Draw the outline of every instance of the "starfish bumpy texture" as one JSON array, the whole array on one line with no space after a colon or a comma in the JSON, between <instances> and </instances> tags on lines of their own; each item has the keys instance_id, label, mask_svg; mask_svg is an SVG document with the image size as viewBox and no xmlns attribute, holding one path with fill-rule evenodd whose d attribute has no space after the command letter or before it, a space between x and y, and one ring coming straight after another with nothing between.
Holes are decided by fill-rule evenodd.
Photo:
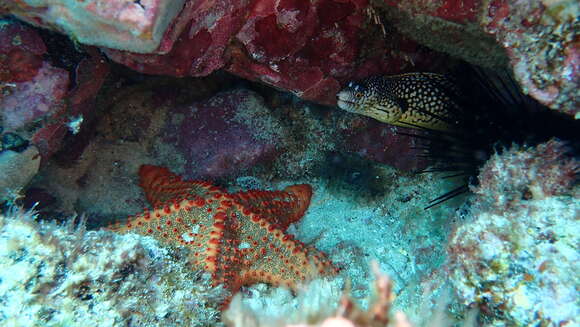
<instances>
[{"instance_id":1,"label":"starfish bumpy texture","mask_svg":"<svg viewBox=\"0 0 580 327\"><path fill-rule=\"evenodd\" d=\"M149 202L155 207L129 219L126 224L112 227L113 231L138 233L151 236L170 246L186 246L191 249L190 260L193 268L211 273L214 285L224 285L233 294L243 286L261 282L285 286L295 290L299 283L320 276L335 274L337 270L323 253L294 239L286 230L290 224L300 219L309 206L313 190L306 184L289 186L283 191L250 191L231 194L206 182L186 181L162 167L145 165L140 168L140 185L143 189Z\"/></svg>"}]
</instances>

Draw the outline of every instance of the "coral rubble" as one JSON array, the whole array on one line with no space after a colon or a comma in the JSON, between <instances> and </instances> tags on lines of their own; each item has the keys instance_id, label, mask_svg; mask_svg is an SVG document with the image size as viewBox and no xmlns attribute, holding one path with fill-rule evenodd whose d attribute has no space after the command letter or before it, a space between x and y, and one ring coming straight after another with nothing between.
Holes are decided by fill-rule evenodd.
<instances>
[{"instance_id":1,"label":"coral rubble","mask_svg":"<svg viewBox=\"0 0 580 327\"><path fill-rule=\"evenodd\" d=\"M159 45L171 22L183 7L184 0L174 0L170 1L158 0L146 0L135 2L120 0L109 0L71 1L67 0L55 1L5 0L0 6L0 14L8 12L23 20L35 25L47 28L54 28L70 35L80 42L87 44L120 49L136 52L150 52L156 50Z\"/></svg>"},{"instance_id":2,"label":"coral rubble","mask_svg":"<svg viewBox=\"0 0 580 327\"><path fill-rule=\"evenodd\" d=\"M551 141L530 149L513 148L500 155L496 155L485 165L480 176L482 183L475 191L476 195L475 203L463 224L452 234L448 250L450 279L463 303L467 305L474 304L480 308L487 326L528 326L535 325L550 326L577 325L580 314L577 293L579 282L577 273L580 269L580 256L578 252L580 225L578 218L580 207L578 187L573 188L574 172L579 163L572 159L566 159L563 153L565 147L557 141Z\"/></svg>"},{"instance_id":3,"label":"coral rubble","mask_svg":"<svg viewBox=\"0 0 580 327\"><path fill-rule=\"evenodd\" d=\"M0 215L0 325L5 326L190 326L215 326L220 315L216 305L225 297L224 289L211 287L207 277L186 267L180 259L182 253L168 251L151 238L134 235L120 235L104 231L86 231L82 222L71 220L64 225L35 221L34 214L15 210L7 215Z\"/></svg>"},{"instance_id":4,"label":"coral rubble","mask_svg":"<svg viewBox=\"0 0 580 327\"><path fill-rule=\"evenodd\" d=\"M237 327L279 326L294 327L389 327L412 327L403 312L392 313L391 307L395 296L393 292L393 282L385 275L380 273L376 264L373 264L374 281L372 285L373 293L369 308L361 309L354 299L348 294L348 290L344 291L339 301L338 291L335 283L324 280L316 280L300 291L294 303L278 303L278 308L273 308L272 304L253 305L242 301L240 296L236 296L231 306L224 314L224 321L228 326Z\"/></svg>"}]
</instances>

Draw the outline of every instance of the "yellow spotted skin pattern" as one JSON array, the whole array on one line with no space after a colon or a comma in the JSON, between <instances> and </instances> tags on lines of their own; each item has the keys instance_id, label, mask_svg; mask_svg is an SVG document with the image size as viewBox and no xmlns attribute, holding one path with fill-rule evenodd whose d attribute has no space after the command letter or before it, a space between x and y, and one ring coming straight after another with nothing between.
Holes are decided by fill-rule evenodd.
<instances>
[{"instance_id":1,"label":"yellow spotted skin pattern","mask_svg":"<svg viewBox=\"0 0 580 327\"><path fill-rule=\"evenodd\" d=\"M449 119L457 106L453 100L459 97L456 86L443 75L432 73L408 73L399 75L387 76L374 76L358 82L350 82L347 87L342 90L337 94L338 106L343 110L371 117L382 122L398 126L433 129L438 130L447 130L451 128Z\"/></svg>"}]
</instances>

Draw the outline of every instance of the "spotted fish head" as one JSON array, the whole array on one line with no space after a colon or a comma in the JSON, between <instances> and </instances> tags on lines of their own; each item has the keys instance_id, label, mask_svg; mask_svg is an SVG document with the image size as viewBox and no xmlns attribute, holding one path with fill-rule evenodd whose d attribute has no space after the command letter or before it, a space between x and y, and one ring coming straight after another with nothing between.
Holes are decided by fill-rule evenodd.
<instances>
[{"instance_id":1,"label":"spotted fish head","mask_svg":"<svg viewBox=\"0 0 580 327\"><path fill-rule=\"evenodd\" d=\"M374 78L370 78L365 80L357 82L351 82L337 94L337 103L339 108L346 111L371 117L386 123L394 123L399 119L405 110L404 103L395 97L388 94L381 90L382 85L377 84L379 81Z\"/></svg>"}]
</instances>

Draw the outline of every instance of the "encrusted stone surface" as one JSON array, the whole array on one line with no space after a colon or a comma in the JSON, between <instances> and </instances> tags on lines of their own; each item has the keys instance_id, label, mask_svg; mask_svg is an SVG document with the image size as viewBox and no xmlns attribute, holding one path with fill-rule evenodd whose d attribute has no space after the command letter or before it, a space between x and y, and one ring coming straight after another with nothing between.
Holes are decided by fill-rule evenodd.
<instances>
[{"instance_id":1,"label":"encrusted stone surface","mask_svg":"<svg viewBox=\"0 0 580 327\"><path fill-rule=\"evenodd\" d=\"M578 217L580 211L579 188L572 186L578 161L563 156L562 144L557 141L551 141L526 150L515 147L503 154L493 156L483 168L480 175L481 185L474 190L476 197L473 205L461 224L450 236L448 269L451 281L462 303L479 307L485 326L520 326L543 325L548 326L577 325L580 312L577 303L577 272L580 268L580 256L577 250L580 232Z\"/></svg>"},{"instance_id":2,"label":"encrusted stone surface","mask_svg":"<svg viewBox=\"0 0 580 327\"><path fill-rule=\"evenodd\" d=\"M58 30L68 34L76 40L85 44L114 48L141 53L156 51L169 25L182 8L185 0L144 0L138 1L112 0L91 0L87 1L61 0L54 1L48 0L35 1L31 0L4 0L0 6L0 14L7 12L31 24Z\"/></svg>"}]
</instances>

